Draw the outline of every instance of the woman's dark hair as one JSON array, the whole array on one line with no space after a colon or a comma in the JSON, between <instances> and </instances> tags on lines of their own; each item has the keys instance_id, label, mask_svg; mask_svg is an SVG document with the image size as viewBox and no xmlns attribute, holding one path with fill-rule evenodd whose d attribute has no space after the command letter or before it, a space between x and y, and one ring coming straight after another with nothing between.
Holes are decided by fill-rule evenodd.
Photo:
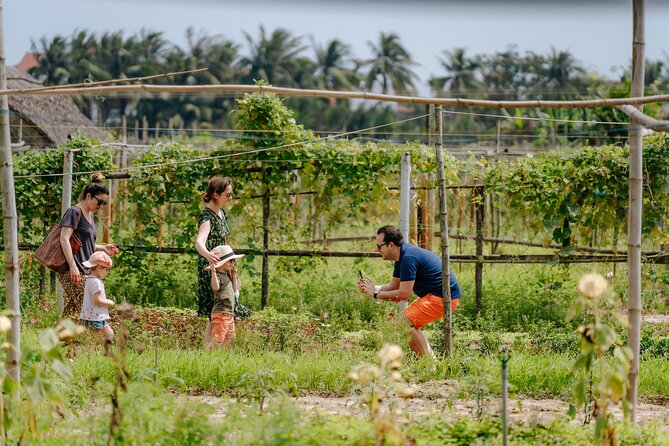
<instances>
[{"instance_id":1,"label":"woman's dark hair","mask_svg":"<svg viewBox=\"0 0 669 446\"><path fill-rule=\"evenodd\" d=\"M208 203L212 198L214 193L218 193L220 195L224 193L228 186L232 186L232 179L228 177L214 176L209 179L208 188L206 193L202 195L202 198L205 203Z\"/></svg>"},{"instance_id":2,"label":"woman's dark hair","mask_svg":"<svg viewBox=\"0 0 669 446\"><path fill-rule=\"evenodd\" d=\"M80 199L85 199L88 194L89 194L93 197L104 194L109 196L109 190L105 184L101 181L105 178L101 173L96 173L91 176L91 182L86 185L83 190Z\"/></svg>"},{"instance_id":3,"label":"woman's dark hair","mask_svg":"<svg viewBox=\"0 0 669 446\"><path fill-rule=\"evenodd\" d=\"M403 242L403 237L400 229L394 226L387 225L382 227L378 229L377 234L384 234L384 242L389 243L391 242L395 244L395 246L401 246Z\"/></svg>"}]
</instances>

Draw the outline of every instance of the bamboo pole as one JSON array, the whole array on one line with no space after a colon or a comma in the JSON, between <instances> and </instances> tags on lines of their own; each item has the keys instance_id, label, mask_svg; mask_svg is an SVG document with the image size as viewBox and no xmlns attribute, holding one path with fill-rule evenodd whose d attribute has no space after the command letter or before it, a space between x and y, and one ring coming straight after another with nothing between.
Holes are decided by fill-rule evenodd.
<instances>
[{"instance_id":1,"label":"bamboo pole","mask_svg":"<svg viewBox=\"0 0 669 446\"><path fill-rule=\"evenodd\" d=\"M480 187L473 190L477 199L476 200L476 256L479 261L477 261L475 269L475 286L476 308L476 316L479 317L482 307L482 293L483 271L483 232L485 211L484 190L483 186Z\"/></svg>"},{"instance_id":2,"label":"bamboo pole","mask_svg":"<svg viewBox=\"0 0 669 446\"><path fill-rule=\"evenodd\" d=\"M640 97L582 100L568 101L549 100L499 101L458 98L436 98L392 95L355 91L341 91L306 89L253 85L220 84L214 85L157 85L137 84L132 85L73 88L66 86L62 88L48 91L40 91L36 89L16 90L0 89L0 96L13 95L19 96L36 95L66 96L87 95L109 95L113 93L141 92L148 93L176 93L180 94L193 93L200 94L223 93L272 93L283 96L357 99L410 104L430 104L453 107L508 108L581 108L614 107L624 105L640 105L659 102L669 102L669 94Z\"/></svg>"},{"instance_id":3,"label":"bamboo pole","mask_svg":"<svg viewBox=\"0 0 669 446\"><path fill-rule=\"evenodd\" d=\"M163 246L164 240L164 205L159 205L156 210L157 222L158 226L157 231L157 245L159 248Z\"/></svg>"},{"instance_id":4,"label":"bamboo pole","mask_svg":"<svg viewBox=\"0 0 669 446\"><path fill-rule=\"evenodd\" d=\"M568 257L563 257L553 254L519 255L508 255L496 254L483 256L483 262L493 264L577 264L600 263L626 263L628 258L624 255L576 255ZM378 253L368 252L318 250L292 250L270 249L266 251L269 257L277 256L294 257L332 257L355 258L379 258ZM122 250L166 254L197 254L194 248L183 248L147 246L124 245ZM669 254L660 251L644 253L643 262L649 264L669 265ZM475 263L480 260L476 255L470 254L456 255L458 254L449 255L449 261L453 263ZM259 249L240 249L234 251L243 254L262 255L264 251ZM34 251L38 245L20 243L18 246L20 251ZM0 245L1 250L5 248Z\"/></svg>"},{"instance_id":5,"label":"bamboo pole","mask_svg":"<svg viewBox=\"0 0 669 446\"><path fill-rule=\"evenodd\" d=\"M268 270L269 266L268 262L269 236L270 206L270 192L269 194L270 187L268 177L268 172L266 169L263 173L263 188L264 192L263 203L263 242L262 265L262 272L261 281L262 285L261 298L261 308L264 309L266 307L268 298Z\"/></svg>"},{"instance_id":6,"label":"bamboo pole","mask_svg":"<svg viewBox=\"0 0 669 446\"><path fill-rule=\"evenodd\" d=\"M427 189L428 174L421 174L419 178L419 185L424 188L420 190L421 203L420 210L420 219L421 223L420 232L420 246L425 249L431 250L430 245L428 227L432 224L429 219L429 199L428 197L429 193Z\"/></svg>"},{"instance_id":7,"label":"bamboo pole","mask_svg":"<svg viewBox=\"0 0 669 446\"><path fill-rule=\"evenodd\" d=\"M641 110L631 105L623 105L615 107L625 113L629 117L633 119L639 124L646 128L661 132L669 132L669 121L665 120L657 120L644 114Z\"/></svg>"},{"instance_id":8,"label":"bamboo pole","mask_svg":"<svg viewBox=\"0 0 669 446\"><path fill-rule=\"evenodd\" d=\"M637 120L633 118L630 122L629 139L630 150L629 159L629 213L628 236L628 314L629 328L628 345L634 355L629 372L629 386L627 394L627 400L631 406L630 414L632 423L636 422L636 411L638 388L640 345L641 313L641 240L642 218L642 129ZM633 0L633 42L631 96L643 96L644 92L645 64L645 0Z\"/></svg>"},{"instance_id":9,"label":"bamboo pole","mask_svg":"<svg viewBox=\"0 0 669 446\"><path fill-rule=\"evenodd\" d=\"M439 211L440 229L443 234L448 234L448 218L445 174L443 152L443 112L442 107L435 106L436 116L436 133L437 139L435 143L439 189ZM450 308L451 307L450 273L449 250L449 237L441 237L442 279L442 293L444 304L444 318L443 322L444 336L444 351L449 357L452 353L452 321Z\"/></svg>"},{"instance_id":10,"label":"bamboo pole","mask_svg":"<svg viewBox=\"0 0 669 446\"><path fill-rule=\"evenodd\" d=\"M13 91L21 93L26 91L33 92L45 92L52 94L54 91L71 88L93 88L118 83L137 82L172 77L185 74L191 74L208 70L208 68L204 68L166 73L155 75L130 78L122 78L102 81L78 83L79 84L60 85L27 89L18 89Z\"/></svg>"},{"instance_id":11,"label":"bamboo pole","mask_svg":"<svg viewBox=\"0 0 669 446\"><path fill-rule=\"evenodd\" d=\"M419 209L418 204L416 199L410 197L409 203L410 207L409 217L410 237L411 243L418 245L419 241L418 232L418 222L419 218L418 215Z\"/></svg>"},{"instance_id":12,"label":"bamboo pole","mask_svg":"<svg viewBox=\"0 0 669 446\"><path fill-rule=\"evenodd\" d=\"M0 151L0 167L4 245L5 277L6 309L12 312L9 316L11 323L8 340L11 346L7 349L6 362L6 368L10 376L18 382L20 378L20 331L21 319L20 315L18 235L18 220L16 206L9 120L8 96L3 96L0 100L0 143L2 147ZM4 8L2 0L0 0L0 90L6 90L6 76L4 38Z\"/></svg>"},{"instance_id":13,"label":"bamboo pole","mask_svg":"<svg viewBox=\"0 0 669 446\"><path fill-rule=\"evenodd\" d=\"M64 153L63 166L62 191L61 202L61 217L71 207L72 191L72 178L74 154L74 150L69 150ZM64 309L64 289L59 281L57 284L57 307L58 315L62 317Z\"/></svg>"},{"instance_id":14,"label":"bamboo pole","mask_svg":"<svg viewBox=\"0 0 669 446\"><path fill-rule=\"evenodd\" d=\"M142 139L141 139L144 144L148 143L149 138L148 135L148 130L149 126L147 118L145 114L142 118Z\"/></svg>"}]
</instances>

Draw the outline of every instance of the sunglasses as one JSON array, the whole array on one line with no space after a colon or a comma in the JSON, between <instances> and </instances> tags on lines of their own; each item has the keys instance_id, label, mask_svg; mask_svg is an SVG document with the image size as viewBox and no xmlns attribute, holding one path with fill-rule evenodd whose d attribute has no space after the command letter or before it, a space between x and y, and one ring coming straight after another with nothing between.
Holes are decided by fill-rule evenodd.
<instances>
[{"instance_id":1,"label":"sunglasses","mask_svg":"<svg viewBox=\"0 0 669 446\"><path fill-rule=\"evenodd\" d=\"M391 242L385 242L387 243L379 244L376 245L378 251L379 250L380 252L380 248L383 246L386 246Z\"/></svg>"},{"instance_id":2,"label":"sunglasses","mask_svg":"<svg viewBox=\"0 0 669 446\"><path fill-rule=\"evenodd\" d=\"M96 199L100 207L102 207L108 204L108 201L100 199L98 197L94 197L92 198Z\"/></svg>"}]
</instances>

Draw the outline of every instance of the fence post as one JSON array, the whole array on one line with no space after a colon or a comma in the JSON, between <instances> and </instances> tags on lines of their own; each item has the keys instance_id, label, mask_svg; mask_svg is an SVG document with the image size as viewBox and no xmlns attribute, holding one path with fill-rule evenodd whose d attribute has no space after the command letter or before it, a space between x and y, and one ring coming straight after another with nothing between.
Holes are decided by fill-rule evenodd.
<instances>
[{"instance_id":1,"label":"fence post","mask_svg":"<svg viewBox=\"0 0 669 446\"><path fill-rule=\"evenodd\" d=\"M72 189L72 182L73 160L74 155L72 150L68 150L64 155L62 187L61 208L61 217L71 205ZM57 284L57 292L58 296L57 301L57 308L59 316L62 316L64 309L64 291L59 281Z\"/></svg>"},{"instance_id":2,"label":"fence post","mask_svg":"<svg viewBox=\"0 0 669 446\"><path fill-rule=\"evenodd\" d=\"M442 271L442 289L444 304L444 320L443 324L444 332L444 350L446 354L450 356L452 352L452 321L450 308L451 306L450 271L448 226L448 212L446 204L446 185L443 154L443 127L442 123L443 115L442 106L435 107L436 115L436 130L437 138L435 144L439 189L439 200L441 243Z\"/></svg>"},{"instance_id":3,"label":"fence post","mask_svg":"<svg viewBox=\"0 0 669 446\"><path fill-rule=\"evenodd\" d=\"M268 176L268 170L264 168L263 173L263 241L262 274L261 310L265 308L267 304L268 292L268 264L269 234L270 206L270 196Z\"/></svg>"},{"instance_id":4,"label":"fence post","mask_svg":"<svg viewBox=\"0 0 669 446\"><path fill-rule=\"evenodd\" d=\"M482 305L482 287L483 265L483 234L485 210L484 190L484 186L476 186L474 189L474 198L476 210L476 256L477 258L475 270L475 282L476 304L476 316L478 317L481 311Z\"/></svg>"},{"instance_id":5,"label":"fence post","mask_svg":"<svg viewBox=\"0 0 669 446\"><path fill-rule=\"evenodd\" d=\"M510 358L508 354L502 354L500 357L502 369L501 371L502 383L502 413L503 435L503 446L506 446L508 441L508 371L507 364Z\"/></svg>"},{"instance_id":6,"label":"fence post","mask_svg":"<svg viewBox=\"0 0 669 446\"><path fill-rule=\"evenodd\" d=\"M399 224L400 230L407 242L410 242L410 200L411 162L410 153L404 153L401 158L400 203L400 219ZM398 306L399 312L402 313L407 306L407 301L399 301Z\"/></svg>"}]
</instances>

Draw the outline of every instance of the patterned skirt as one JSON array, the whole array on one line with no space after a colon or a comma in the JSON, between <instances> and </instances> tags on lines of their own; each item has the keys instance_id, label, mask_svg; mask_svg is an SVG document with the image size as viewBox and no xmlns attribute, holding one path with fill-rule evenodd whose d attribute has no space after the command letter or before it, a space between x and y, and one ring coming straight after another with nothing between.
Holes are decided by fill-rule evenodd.
<instances>
[{"instance_id":1,"label":"patterned skirt","mask_svg":"<svg viewBox=\"0 0 669 446\"><path fill-rule=\"evenodd\" d=\"M75 321L79 320L83 302L85 280L82 274L82 279L78 285L72 282L69 271L64 273L56 273L57 278L63 287L64 291L64 305L63 318L69 318Z\"/></svg>"}]
</instances>

